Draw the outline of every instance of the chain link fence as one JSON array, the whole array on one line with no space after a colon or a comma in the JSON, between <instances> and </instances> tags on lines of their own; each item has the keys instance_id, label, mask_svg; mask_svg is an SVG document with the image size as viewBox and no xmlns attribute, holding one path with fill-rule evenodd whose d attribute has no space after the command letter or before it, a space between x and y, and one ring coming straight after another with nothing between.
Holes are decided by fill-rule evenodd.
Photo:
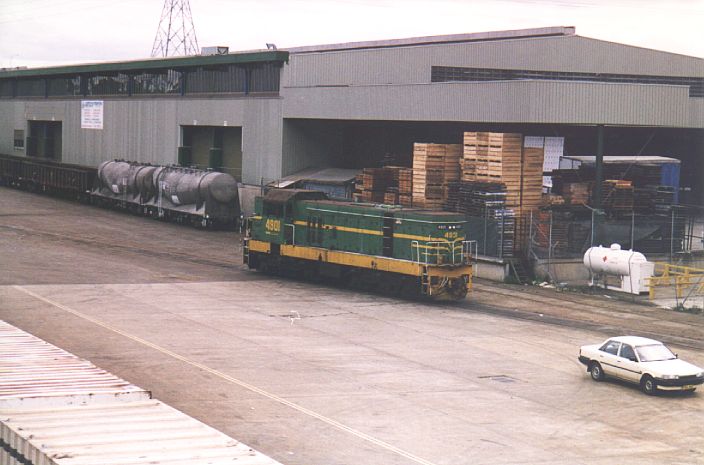
<instances>
[{"instance_id":1,"label":"chain link fence","mask_svg":"<svg viewBox=\"0 0 704 465\"><path fill-rule=\"evenodd\" d=\"M667 212L650 214L626 213L608 215L602 211L586 208L582 211L556 209L548 211L531 212L523 221L526 227L524 249L529 259L575 258L582 257L588 248L600 245L607 246L616 243L625 249L632 249L645 254L667 255L671 264L676 261L678 255L702 249L704 213L704 208L691 206L674 206Z\"/></svg>"}]
</instances>

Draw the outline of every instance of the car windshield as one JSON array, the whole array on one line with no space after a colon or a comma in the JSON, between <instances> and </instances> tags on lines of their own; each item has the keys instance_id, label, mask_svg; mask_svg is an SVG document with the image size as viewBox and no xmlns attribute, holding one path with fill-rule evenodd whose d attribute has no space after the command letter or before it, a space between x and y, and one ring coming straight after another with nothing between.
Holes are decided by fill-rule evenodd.
<instances>
[{"instance_id":1,"label":"car windshield","mask_svg":"<svg viewBox=\"0 0 704 465\"><path fill-rule=\"evenodd\" d=\"M661 344L655 344L651 345L640 346L636 347L636 351L641 362L648 362L668 360L675 359L676 357L667 347Z\"/></svg>"}]
</instances>

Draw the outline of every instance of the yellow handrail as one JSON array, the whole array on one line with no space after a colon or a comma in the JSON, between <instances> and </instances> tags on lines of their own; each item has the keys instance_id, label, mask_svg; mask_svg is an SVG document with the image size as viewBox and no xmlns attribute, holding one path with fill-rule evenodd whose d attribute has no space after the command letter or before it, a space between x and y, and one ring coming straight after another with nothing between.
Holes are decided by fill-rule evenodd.
<instances>
[{"instance_id":1,"label":"yellow handrail","mask_svg":"<svg viewBox=\"0 0 704 465\"><path fill-rule=\"evenodd\" d=\"M676 296L680 298L684 295L684 291L693 286L695 288L690 290L689 294L699 295L704 294L704 269L660 262L655 262L655 276L648 278L649 292L649 300L655 299L656 288L663 287L674 288Z\"/></svg>"}]
</instances>

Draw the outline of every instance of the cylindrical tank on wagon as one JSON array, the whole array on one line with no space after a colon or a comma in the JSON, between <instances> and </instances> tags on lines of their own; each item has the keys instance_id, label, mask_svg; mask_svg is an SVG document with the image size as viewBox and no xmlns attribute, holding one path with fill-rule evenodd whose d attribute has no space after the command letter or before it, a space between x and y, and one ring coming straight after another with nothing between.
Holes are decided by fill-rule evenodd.
<instances>
[{"instance_id":1,"label":"cylindrical tank on wagon","mask_svg":"<svg viewBox=\"0 0 704 465\"><path fill-rule=\"evenodd\" d=\"M133 184L133 180L130 180L130 171L131 165L129 162L119 161L107 161L100 164L98 168L98 177L103 184L115 194L121 194L126 192L128 186Z\"/></svg>"},{"instance_id":2,"label":"cylindrical tank on wagon","mask_svg":"<svg viewBox=\"0 0 704 465\"><path fill-rule=\"evenodd\" d=\"M201 181L200 188L201 196L204 198L209 196L221 203L229 203L233 201L237 198L237 181L230 174L215 172L208 172Z\"/></svg>"},{"instance_id":3,"label":"cylindrical tank on wagon","mask_svg":"<svg viewBox=\"0 0 704 465\"><path fill-rule=\"evenodd\" d=\"M137 190L143 197L148 198L152 196L156 191L153 179L153 175L157 167L149 165L141 165L136 168L134 176L134 182Z\"/></svg>"},{"instance_id":4,"label":"cylindrical tank on wagon","mask_svg":"<svg viewBox=\"0 0 704 465\"><path fill-rule=\"evenodd\" d=\"M583 260L585 266L595 273L604 273L612 275L629 276L631 272L631 268L636 264L647 262L646 257L641 253L630 250L621 250L620 244L613 244L609 247L598 246L589 248L585 253Z\"/></svg>"},{"instance_id":5,"label":"cylindrical tank on wagon","mask_svg":"<svg viewBox=\"0 0 704 465\"><path fill-rule=\"evenodd\" d=\"M237 182L231 175L217 172L184 169L168 167L155 171L154 176L163 195L176 205L184 205L200 203L209 199L222 203L229 203L237 199Z\"/></svg>"}]
</instances>

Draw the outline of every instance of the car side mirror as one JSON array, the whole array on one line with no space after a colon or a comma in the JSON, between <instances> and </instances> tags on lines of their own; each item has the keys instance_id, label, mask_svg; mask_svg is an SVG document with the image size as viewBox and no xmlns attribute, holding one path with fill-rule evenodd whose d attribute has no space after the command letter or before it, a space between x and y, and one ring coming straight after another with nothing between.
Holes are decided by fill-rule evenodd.
<instances>
[{"instance_id":1,"label":"car side mirror","mask_svg":"<svg viewBox=\"0 0 704 465\"><path fill-rule=\"evenodd\" d=\"M637 361L636 357L630 357L629 360L633 362L637 362Z\"/></svg>"},{"instance_id":2,"label":"car side mirror","mask_svg":"<svg viewBox=\"0 0 704 465\"><path fill-rule=\"evenodd\" d=\"M676 359L679 358L677 353L676 355L675 353L675 357Z\"/></svg>"}]
</instances>

